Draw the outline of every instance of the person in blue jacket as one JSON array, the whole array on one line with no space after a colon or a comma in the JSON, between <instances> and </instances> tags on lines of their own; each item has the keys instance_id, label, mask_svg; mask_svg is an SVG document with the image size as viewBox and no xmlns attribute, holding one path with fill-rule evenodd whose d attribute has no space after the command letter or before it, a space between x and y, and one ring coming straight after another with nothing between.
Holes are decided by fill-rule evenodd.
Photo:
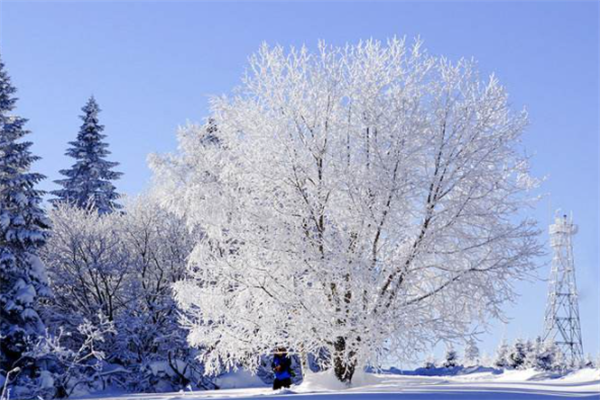
<instances>
[{"instance_id":1,"label":"person in blue jacket","mask_svg":"<svg viewBox=\"0 0 600 400\"><path fill-rule=\"evenodd\" d=\"M275 352L272 363L272 367L275 377L273 384L273 390L277 390L283 388L289 388L292 383L291 359L288 357L286 347L278 347Z\"/></svg>"}]
</instances>

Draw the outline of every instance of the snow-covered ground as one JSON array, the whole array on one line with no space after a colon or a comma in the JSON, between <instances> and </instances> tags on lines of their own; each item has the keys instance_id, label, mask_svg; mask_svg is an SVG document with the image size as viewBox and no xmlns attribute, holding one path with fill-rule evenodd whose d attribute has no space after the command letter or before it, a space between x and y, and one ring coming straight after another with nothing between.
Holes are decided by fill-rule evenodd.
<instances>
[{"instance_id":1,"label":"snow-covered ground","mask_svg":"<svg viewBox=\"0 0 600 400\"><path fill-rule=\"evenodd\" d=\"M463 375L438 377L383 374L365 374L355 377L352 387L346 388L334 379L330 373L311 374L307 376L303 383L288 390L274 392L268 388L260 387L226 389L215 391L189 392L153 394L133 394L114 396L102 396L102 400L173 400L228 399L243 400L304 398L312 400L336 400L340 399L361 400L388 400L395 399L438 400L447 399L452 400L469 399L478 400L563 399L571 397L585 399L600 399L600 370L585 369L559 378L532 371L511 371L495 375L488 372ZM241 375L240 381L252 386L254 381L248 375Z\"/></svg>"}]
</instances>

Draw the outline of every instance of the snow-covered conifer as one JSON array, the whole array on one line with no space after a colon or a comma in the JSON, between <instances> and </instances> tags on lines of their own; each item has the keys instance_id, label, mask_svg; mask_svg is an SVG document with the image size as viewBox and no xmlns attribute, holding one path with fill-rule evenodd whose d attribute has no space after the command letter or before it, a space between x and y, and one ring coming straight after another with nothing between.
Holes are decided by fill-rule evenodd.
<instances>
[{"instance_id":1,"label":"snow-covered conifer","mask_svg":"<svg viewBox=\"0 0 600 400\"><path fill-rule=\"evenodd\" d=\"M434 355L433 354L429 354L426 358L423 365L423 368L428 369L432 369L436 368L436 360Z\"/></svg>"},{"instance_id":2,"label":"snow-covered conifer","mask_svg":"<svg viewBox=\"0 0 600 400\"><path fill-rule=\"evenodd\" d=\"M227 363L256 369L260 354L268 354L275 342L310 353L322 347L328 348L338 379L349 382L355 369L376 363L376 355L386 352L390 358L405 359L441 340L465 336L475 319L502 315L501 304L514 296L510 280L522 278L533 266L532 257L538 254L537 229L532 221L515 219L516 212L530 200L526 191L537 184L528 174L527 161L515 148L526 124L526 114L510 110L506 92L495 77L480 79L473 63L464 59L454 63L428 55L417 41L413 46L394 38L385 45L373 40L338 48L322 44L315 55L304 48L287 53L283 48L263 46L252 62L242 87L233 98L221 97L213 101L212 115L218 128L221 147L197 145L201 129L189 126L180 132L179 154L151 158L165 206L205 232L190 256L190 278L176 285L177 302L195 318L188 320L189 340L195 346L215 349L205 357L208 369Z\"/></svg>"},{"instance_id":3,"label":"snow-covered conifer","mask_svg":"<svg viewBox=\"0 0 600 400\"><path fill-rule=\"evenodd\" d=\"M514 343L509 353L508 358L508 366L513 369L520 369L524 368L525 363L525 359L527 355L527 346L525 342L521 338L517 338Z\"/></svg>"},{"instance_id":4,"label":"snow-covered conifer","mask_svg":"<svg viewBox=\"0 0 600 400\"><path fill-rule=\"evenodd\" d=\"M479 365L480 359L480 354L479 349L476 342L474 338L471 337L467 339L465 346L464 353L463 362L465 366L470 366Z\"/></svg>"},{"instance_id":5,"label":"snow-covered conifer","mask_svg":"<svg viewBox=\"0 0 600 400\"><path fill-rule=\"evenodd\" d=\"M546 361L545 366L546 370L563 371L573 367L573 366L568 363L564 353L558 345L552 340L549 340L544 343L543 349L543 353L546 357Z\"/></svg>"},{"instance_id":6,"label":"snow-covered conifer","mask_svg":"<svg viewBox=\"0 0 600 400\"><path fill-rule=\"evenodd\" d=\"M443 367L448 368L453 368L459 366L459 362L458 353L451 346L446 349L445 357L444 358Z\"/></svg>"},{"instance_id":7,"label":"snow-covered conifer","mask_svg":"<svg viewBox=\"0 0 600 400\"><path fill-rule=\"evenodd\" d=\"M504 369L509 367L509 350L510 352L509 346L505 339L502 340L497 349L493 363L494 366L500 368Z\"/></svg>"},{"instance_id":8,"label":"snow-covered conifer","mask_svg":"<svg viewBox=\"0 0 600 400\"><path fill-rule=\"evenodd\" d=\"M540 336L533 341L528 340L526 343L526 355L524 361L523 367L526 369L532 368L535 369L545 369L540 366L540 358L543 357L543 346L544 344Z\"/></svg>"},{"instance_id":9,"label":"snow-covered conifer","mask_svg":"<svg viewBox=\"0 0 600 400\"><path fill-rule=\"evenodd\" d=\"M590 353L587 353L583 360L581 368L596 368L596 364L594 360L594 359Z\"/></svg>"},{"instance_id":10,"label":"snow-covered conifer","mask_svg":"<svg viewBox=\"0 0 600 400\"><path fill-rule=\"evenodd\" d=\"M44 264L39 259L38 250L46 242L49 223L40 204L43 193L35 187L45 176L31 171L31 164L39 158L30 153L31 142L21 140L28 132L25 128L26 119L11 114L17 100L14 96L15 90L0 59L0 341L1 345L0 358L0 374L5 375L16 368L20 368L19 379L26 378L34 384L36 376L34 358L26 356L32 342L40 335L44 333L44 326L38 314L37 306L39 297L49 295Z\"/></svg>"},{"instance_id":11,"label":"snow-covered conifer","mask_svg":"<svg viewBox=\"0 0 600 400\"><path fill-rule=\"evenodd\" d=\"M81 110L85 113L81 116L83 123L75 141L69 142L71 146L65 154L77 160L70 169L64 169L59 172L67 178L55 181L64 188L51 192L57 197L52 203L63 202L73 204L80 208L93 207L101 213L107 213L123 207L117 201L119 196L112 182L120 177L122 173L111 170L119 163L106 160L106 156L110 155L107 143L102 140L107 136L102 133L104 126L99 123L98 114L101 110L92 96Z\"/></svg>"}]
</instances>

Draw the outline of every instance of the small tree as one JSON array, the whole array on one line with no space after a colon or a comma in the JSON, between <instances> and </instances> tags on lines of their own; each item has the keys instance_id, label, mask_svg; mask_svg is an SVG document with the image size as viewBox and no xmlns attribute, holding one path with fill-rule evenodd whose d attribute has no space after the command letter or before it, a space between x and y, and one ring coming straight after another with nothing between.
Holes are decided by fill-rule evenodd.
<instances>
[{"instance_id":1,"label":"small tree","mask_svg":"<svg viewBox=\"0 0 600 400\"><path fill-rule=\"evenodd\" d=\"M448 368L453 368L459 366L459 361L457 352L451 347L448 347L446 350L443 366L443 367Z\"/></svg>"},{"instance_id":2,"label":"small tree","mask_svg":"<svg viewBox=\"0 0 600 400\"><path fill-rule=\"evenodd\" d=\"M546 370L563 371L567 370L570 366L567 361L565 355L559 346L551 340L545 342L542 351L546 358L546 360L544 363L544 367Z\"/></svg>"},{"instance_id":3,"label":"small tree","mask_svg":"<svg viewBox=\"0 0 600 400\"><path fill-rule=\"evenodd\" d=\"M582 368L596 368L597 366L594 360L594 359L590 353L587 353L582 363Z\"/></svg>"},{"instance_id":4,"label":"small tree","mask_svg":"<svg viewBox=\"0 0 600 400\"><path fill-rule=\"evenodd\" d=\"M435 369L436 367L436 360L434 355L433 354L429 354L425 359L423 367L426 369Z\"/></svg>"},{"instance_id":5,"label":"small tree","mask_svg":"<svg viewBox=\"0 0 600 400\"><path fill-rule=\"evenodd\" d=\"M475 340L471 336L466 342L464 353L464 364L470 366L474 365L478 365L480 361L480 354L479 349Z\"/></svg>"},{"instance_id":6,"label":"small tree","mask_svg":"<svg viewBox=\"0 0 600 400\"><path fill-rule=\"evenodd\" d=\"M535 369L544 370L543 364L541 365L543 357L543 347L544 343L542 342L541 337L537 337L535 341L532 342L528 340L527 343L527 347L526 356L523 365L523 367L527 369L531 368Z\"/></svg>"},{"instance_id":7,"label":"small tree","mask_svg":"<svg viewBox=\"0 0 600 400\"><path fill-rule=\"evenodd\" d=\"M525 342L521 338L517 338L514 343L508 355L508 366L513 369L522 369L525 364L525 360L527 356L527 347Z\"/></svg>"},{"instance_id":8,"label":"small tree","mask_svg":"<svg viewBox=\"0 0 600 400\"><path fill-rule=\"evenodd\" d=\"M81 208L93 207L101 213L107 213L123 207L116 202L119 196L112 182L120 177L122 173L111 170L119 163L107 161L106 156L110 155L107 144L102 140L107 136L102 133L104 126L99 124L98 113L101 111L93 96L82 109L84 113L81 117L83 122L76 140L70 143L72 147L67 150L66 155L76 159L75 164L69 169L64 169L59 172L67 178L54 182L64 187L51 193L58 197L52 203L66 202Z\"/></svg>"},{"instance_id":9,"label":"small tree","mask_svg":"<svg viewBox=\"0 0 600 400\"><path fill-rule=\"evenodd\" d=\"M505 339L502 340L496 351L496 354L493 362L493 366L504 369L509 367L509 347Z\"/></svg>"}]
</instances>

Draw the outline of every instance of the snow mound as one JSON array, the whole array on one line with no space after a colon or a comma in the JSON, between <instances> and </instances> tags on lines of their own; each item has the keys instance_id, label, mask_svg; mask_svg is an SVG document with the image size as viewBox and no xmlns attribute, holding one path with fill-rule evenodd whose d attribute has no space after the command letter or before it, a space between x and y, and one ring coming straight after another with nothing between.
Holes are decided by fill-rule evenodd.
<instances>
[{"instance_id":1,"label":"snow mound","mask_svg":"<svg viewBox=\"0 0 600 400\"><path fill-rule=\"evenodd\" d=\"M305 374L303 378L303 382L297 387L297 391L305 393L309 392L332 391L337 391L346 389L350 386L341 382L337 379L332 369L326 371L317 373L310 372Z\"/></svg>"},{"instance_id":2,"label":"snow mound","mask_svg":"<svg viewBox=\"0 0 600 400\"><path fill-rule=\"evenodd\" d=\"M333 369L317 373L311 372L305 374L302 383L296 387L297 393L343 391L343 390L374 385L381 383L382 378L374 374L362 371L356 371L350 384L340 382L336 377Z\"/></svg>"},{"instance_id":3,"label":"snow mound","mask_svg":"<svg viewBox=\"0 0 600 400\"><path fill-rule=\"evenodd\" d=\"M228 372L219 376L215 379L215 383L219 388L224 389L251 388L263 388L268 387L258 376L246 370L240 369Z\"/></svg>"},{"instance_id":4,"label":"snow mound","mask_svg":"<svg viewBox=\"0 0 600 400\"><path fill-rule=\"evenodd\" d=\"M587 382L595 383L600 385L600 369L596 368L583 368L585 369L578 370L568 374L560 378L561 381L574 383Z\"/></svg>"},{"instance_id":5,"label":"snow mound","mask_svg":"<svg viewBox=\"0 0 600 400\"><path fill-rule=\"evenodd\" d=\"M294 394L298 393L288 388L283 388L285 389L281 389L273 391L272 394L277 395L284 395L290 394Z\"/></svg>"}]
</instances>

